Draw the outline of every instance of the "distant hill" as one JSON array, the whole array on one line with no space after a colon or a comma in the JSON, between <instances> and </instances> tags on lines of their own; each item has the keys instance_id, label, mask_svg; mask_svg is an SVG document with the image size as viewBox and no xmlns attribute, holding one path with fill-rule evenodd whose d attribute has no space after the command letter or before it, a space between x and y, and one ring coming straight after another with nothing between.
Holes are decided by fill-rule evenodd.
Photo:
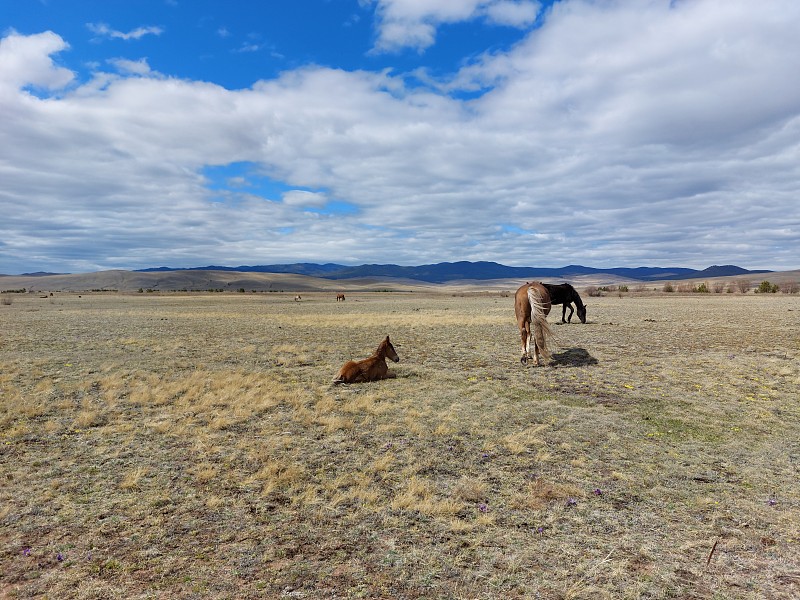
<instances>
[{"instance_id":1,"label":"distant hill","mask_svg":"<svg viewBox=\"0 0 800 600\"><path fill-rule=\"evenodd\" d=\"M58 273L44 272L38 271L40 272L23 273L18 276L23 277L45 277L55 275L63 275L66 273ZM0 277L9 277L9 275L4 274L0 274Z\"/></svg>"},{"instance_id":2,"label":"distant hill","mask_svg":"<svg viewBox=\"0 0 800 600\"><path fill-rule=\"evenodd\" d=\"M511 267L494 262L478 262L458 261L416 266L402 266L391 264L369 264L350 266L332 263L321 264L311 263L302 263L227 267L218 265L188 268L158 267L138 270L141 272L190 271L225 271L294 274L336 280L359 278L381 278L386 277L415 280L430 283L443 283L466 280L523 279L565 279L602 274L607 274L639 281L656 281L731 276L772 272L765 270L749 270L733 265L715 265L702 270L678 267L670 268L653 267L619 268L595 268L578 265L570 265L559 268Z\"/></svg>"},{"instance_id":3,"label":"distant hill","mask_svg":"<svg viewBox=\"0 0 800 600\"><path fill-rule=\"evenodd\" d=\"M395 265L364 265L360 267L337 265L314 265L309 263L301 266L308 272L315 273L318 266L324 269L324 276L312 276L290 272L297 267L290 265L247 267L218 267L210 269L179 269L161 268L148 271L132 271L116 270L74 274L21 276L8 275L1 278L0 293L48 291L119 291L123 292L196 291L322 292L419 291L511 291L523 282L538 279L554 282L566 280L578 287L613 285L656 282L687 277L696 281L707 281L714 278L746 279L752 286L760 277L752 274L768 272L771 282L800 281L800 270L783 272L751 271L737 267L713 267L700 271L689 269L657 269L641 267L636 269L595 269L572 265L561 269L545 269L506 267L492 263L447 263L417 267L399 267ZM354 274L366 272L376 275L359 277ZM281 268L288 272L273 272Z\"/></svg>"}]
</instances>

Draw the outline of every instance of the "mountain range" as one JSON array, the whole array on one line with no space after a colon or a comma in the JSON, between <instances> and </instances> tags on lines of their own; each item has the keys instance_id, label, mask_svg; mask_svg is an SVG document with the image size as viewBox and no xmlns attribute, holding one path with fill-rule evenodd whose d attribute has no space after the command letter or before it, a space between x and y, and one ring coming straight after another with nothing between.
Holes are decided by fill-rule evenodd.
<instances>
[{"instance_id":1,"label":"mountain range","mask_svg":"<svg viewBox=\"0 0 800 600\"><path fill-rule=\"evenodd\" d=\"M225 271L293 274L336 280L359 278L378 278L387 277L409 279L431 283L442 283L464 280L523 279L569 279L579 276L607 274L645 282L650 281L674 280L731 276L772 272L767 270L749 270L733 265L714 265L702 270L681 267L667 268L658 267L614 268L596 268L577 265L570 265L560 268L512 267L493 262L479 262L459 261L416 266L402 266L391 264L367 264L352 266L330 263L323 264L311 263L300 263L229 267L216 265L186 268L156 267L137 270L141 272L187 271Z\"/></svg>"}]
</instances>

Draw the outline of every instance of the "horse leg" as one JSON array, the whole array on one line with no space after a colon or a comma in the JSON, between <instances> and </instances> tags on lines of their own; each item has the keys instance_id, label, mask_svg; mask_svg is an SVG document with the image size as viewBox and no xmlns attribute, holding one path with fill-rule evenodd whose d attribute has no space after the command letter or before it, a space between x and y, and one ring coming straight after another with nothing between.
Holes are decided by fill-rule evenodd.
<instances>
[{"instance_id":1,"label":"horse leg","mask_svg":"<svg viewBox=\"0 0 800 600\"><path fill-rule=\"evenodd\" d=\"M565 318L568 303L564 303L562 306L562 323L566 323L567 322ZM570 317L571 319L571 315L570 313Z\"/></svg>"},{"instance_id":2,"label":"horse leg","mask_svg":"<svg viewBox=\"0 0 800 600\"><path fill-rule=\"evenodd\" d=\"M538 325L535 321L532 325L533 329L532 335L533 341L533 366L539 366L539 354L538 331Z\"/></svg>"},{"instance_id":3,"label":"horse leg","mask_svg":"<svg viewBox=\"0 0 800 600\"><path fill-rule=\"evenodd\" d=\"M570 310L569 316L567 320L567 322L571 323L571 319L573 315L574 311L574 309L571 303L565 303L564 306L564 311L565 313L567 307L569 307L569 312ZM562 322L564 322L563 316L563 312L562 315Z\"/></svg>"},{"instance_id":4,"label":"horse leg","mask_svg":"<svg viewBox=\"0 0 800 600\"><path fill-rule=\"evenodd\" d=\"M527 365L527 360L531 358L531 347L530 349L532 339L531 324L530 322L526 322L526 342L525 351L526 363Z\"/></svg>"},{"instance_id":5,"label":"horse leg","mask_svg":"<svg viewBox=\"0 0 800 600\"><path fill-rule=\"evenodd\" d=\"M523 365L525 365L530 357L530 324L529 320L524 322L520 322L519 325L521 340L522 355L520 360Z\"/></svg>"}]
</instances>

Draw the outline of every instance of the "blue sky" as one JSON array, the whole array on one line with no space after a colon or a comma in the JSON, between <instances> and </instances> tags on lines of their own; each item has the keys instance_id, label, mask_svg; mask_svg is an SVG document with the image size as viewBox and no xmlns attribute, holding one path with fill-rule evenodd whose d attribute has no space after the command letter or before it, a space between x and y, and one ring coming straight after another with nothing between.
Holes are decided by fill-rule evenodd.
<instances>
[{"instance_id":1,"label":"blue sky","mask_svg":"<svg viewBox=\"0 0 800 600\"><path fill-rule=\"evenodd\" d=\"M726 264L780 270L800 268L800 80L800 4L794 1L613 0L301 0L266 2L159 0L136 1L23 0L0 3L0 273L90 271L117 268L317 262L422 264L458 260L488 260L526 266L704 266Z\"/></svg>"}]
</instances>

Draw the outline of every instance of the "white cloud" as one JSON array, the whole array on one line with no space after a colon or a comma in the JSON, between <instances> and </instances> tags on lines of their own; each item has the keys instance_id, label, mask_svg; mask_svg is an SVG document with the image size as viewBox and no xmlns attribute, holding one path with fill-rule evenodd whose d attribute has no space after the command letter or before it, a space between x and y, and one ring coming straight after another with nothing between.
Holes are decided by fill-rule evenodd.
<instances>
[{"instance_id":1,"label":"white cloud","mask_svg":"<svg viewBox=\"0 0 800 600\"><path fill-rule=\"evenodd\" d=\"M66 50L70 46L61 38L51 31L26 37L13 31L0 40L0 85L19 88L32 85L52 90L63 88L73 80L74 75L70 70L58 66L51 60L50 55Z\"/></svg>"},{"instance_id":2,"label":"white cloud","mask_svg":"<svg viewBox=\"0 0 800 600\"><path fill-rule=\"evenodd\" d=\"M541 7L539 1L527 0L375 0L378 23L378 36L376 48L381 51L394 51L407 47L422 51L435 43L436 29L439 25L482 19L497 24L523 28L533 24Z\"/></svg>"},{"instance_id":3,"label":"white cloud","mask_svg":"<svg viewBox=\"0 0 800 600\"><path fill-rule=\"evenodd\" d=\"M248 53L257 52L261 50L263 46L261 44L249 42L244 42L239 47L234 50L234 52L241 53Z\"/></svg>"},{"instance_id":4,"label":"white cloud","mask_svg":"<svg viewBox=\"0 0 800 600\"><path fill-rule=\"evenodd\" d=\"M491 3L486 6L486 13L490 21L498 24L522 28L526 27L534 23L541 7L538 2L516 1L499 1Z\"/></svg>"},{"instance_id":5,"label":"white cloud","mask_svg":"<svg viewBox=\"0 0 800 600\"><path fill-rule=\"evenodd\" d=\"M293 190L283 194L282 197L283 203L289 206L312 207L323 207L327 202L327 197L324 193L304 191L305 190Z\"/></svg>"},{"instance_id":6,"label":"white cloud","mask_svg":"<svg viewBox=\"0 0 800 600\"><path fill-rule=\"evenodd\" d=\"M132 60L120 58L109 59L109 63L114 65L120 72L133 75L145 76L151 73L151 69L146 59Z\"/></svg>"},{"instance_id":7,"label":"white cloud","mask_svg":"<svg viewBox=\"0 0 800 600\"><path fill-rule=\"evenodd\" d=\"M682 265L700 267L723 262L754 268L796 268L800 237L800 80L800 4L786 0L756 6L747 1L601 3L565 0L555 5L542 24L509 52L485 56L440 85L446 90L491 88L477 99L465 100L427 88L406 87L402 75L318 68L289 71L244 90L228 90L213 84L162 77L97 74L95 79L57 97L34 97L23 90L32 83L57 89L70 83L72 75L53 61L67 45L57 34L10 35L0 41L0 58L12 69L0 69L3 118L0 122L0 272L142 267L155 265L252 264L288 261L385 262L416 264L451 260L497 260L506 264L556 266L577 262L595 266ZM325 193L292 191L278 201L246 187L211 192L202 168L240 162L257 164L260 172L289 186ZM327 214L332 197L356 207L355 211Z\"/></svg>"},{"instance_id":8,"label":"white cloud","mask_svg":"<svg viewBox=\"0 0 800 600\"><path fill-rule=\"evenodd\" d=\"M124 32L112 29L108 24L102 23L86 23L87 28L94 33L100 38L130 40L137 40L147 35L161 35L164 31L162 27L156 26L146 26L137 28L128 32Z\"/></svg>"}]
</instances>

